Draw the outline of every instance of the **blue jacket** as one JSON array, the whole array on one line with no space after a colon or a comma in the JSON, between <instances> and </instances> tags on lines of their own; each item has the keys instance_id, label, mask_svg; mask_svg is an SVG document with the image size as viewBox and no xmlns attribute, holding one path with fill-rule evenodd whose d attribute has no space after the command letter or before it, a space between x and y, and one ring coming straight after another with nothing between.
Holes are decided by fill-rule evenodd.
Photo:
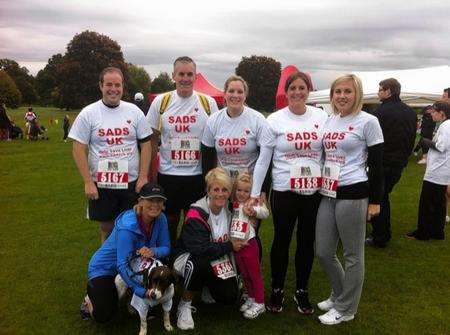
<instances>
[{"instance_id":1,"label":"blue jacket","mask_svg":"<svg viewBox=\"0 0 450 335\"><path fill-rule=\"evenodd\" d=\"M90 261L88 267L88 280L101 276L115 276L118 272L133 292L144 299L146 291L142 285L130 277L131 272L127 265L129 256L135 253L136 250L144 246L151 248L155 254L155 258L160 259L169 255L170 251L170 240L166 216L162 213L154 222L151 236L148 239L140 230L136 215L133 210L127 210L120 214L115 221L115 226L111 234L99 249L95 252Z\"/></svg>"}]
</instances>

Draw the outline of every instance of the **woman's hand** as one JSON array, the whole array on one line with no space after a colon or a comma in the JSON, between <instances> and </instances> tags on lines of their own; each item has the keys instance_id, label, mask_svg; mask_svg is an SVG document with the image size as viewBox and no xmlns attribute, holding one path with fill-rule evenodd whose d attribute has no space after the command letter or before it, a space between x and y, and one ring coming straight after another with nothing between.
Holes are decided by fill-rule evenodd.
<instances>
[{"instance_id":1,"label":"woman's hand","mask_svg":"<svg viewBox=\"0 0 450 335\"><path fill-rule=\"evenodd\" d=\"M242 240L234 239L232 239L230 240L233 246L233 251L237 252L239 251L248 244L246 241Z\"/></svg>"},{"instance_id":2,"label":"woman's hand","mask_svg":"<svg viewBox=\"0 0 450 335\"><path fill-rule=\"evenodd\" d=\"M138 250L138 254L142 257L146 259L154 258L154 251L150 248L146 247L142 247Z\"/></svg>"},{"instance_id":3,"label":"woman's hand","mask_svg":"<svg viewBox=\"0 0 450 335\"><path fill-rule=\"evenodd\" d=\"M367 216L367 221L369 221L376 216L378 216L380 212L380 205L378 204L370 204L368 205Z\"/></svg>"}]
</instances>

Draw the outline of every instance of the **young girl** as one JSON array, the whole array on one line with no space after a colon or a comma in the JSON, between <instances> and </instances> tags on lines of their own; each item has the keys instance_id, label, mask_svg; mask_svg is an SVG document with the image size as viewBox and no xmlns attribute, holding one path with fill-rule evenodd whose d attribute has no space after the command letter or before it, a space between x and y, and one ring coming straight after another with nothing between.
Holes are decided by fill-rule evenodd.
<instances>
[{"instance_id":1,"label":"young girl","mask_svg":"<svg viewBox=\"0 0 450 335\"><path fill-rule=\"evenodd\" d=\"M257 317L265 311L264 298L264 287L259 259L260 258L258 245L255 236L255 227L257 223L257 219L264 219L269 216L269 212L267 208L264 204L257 206L249 206L244 204L249 200L252 184L251 176L246 172L240 174L236 177L232 221L230 229L230 238L247 241L247 245L242 249L235 253L236 262L241 273L248 296L244 303L239 310L243 312L243 316L249 319L253 319Z\"/></svg>"}]
</instances>

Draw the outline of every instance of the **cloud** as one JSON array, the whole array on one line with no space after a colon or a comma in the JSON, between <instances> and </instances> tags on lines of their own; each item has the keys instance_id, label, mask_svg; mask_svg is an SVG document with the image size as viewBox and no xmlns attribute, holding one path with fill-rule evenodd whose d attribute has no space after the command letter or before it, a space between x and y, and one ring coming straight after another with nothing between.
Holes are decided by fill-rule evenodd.
<instances>
[{"instance_id":1,"label":"cloud","mask_svg":"<svg viewBox=\"0 0 450 335\"><path fill-rule=\"evenodd\" d=\"M76 33L89 29L109 36L121 45L126 61L143 66L154 76L161 71L171 72L172 61L179 55L189 55L197 61L199 70L203 72L219 87L234 70L243 56L258 55L270 56L280 61L283 65L292 64L317 76L319 85L327 85L329 80L325 79L337 73L359 70L399 69L450 64L450 45L448 41L448 33L450 4L446 1L429 1L411 0L407 5L401 0L358 1L348 0L334 1L330 0L306 3L293 0L246 2L239 0L220 1L203 5L189 5L180 0L153 2L141 0L124 3L119 1L97 2L86 0L76 1L48 1L18 0L14 2L0 1L0 55L21 62L45 63L54 53L64 53L66 46Z\"/></svg>"}]
</instances>

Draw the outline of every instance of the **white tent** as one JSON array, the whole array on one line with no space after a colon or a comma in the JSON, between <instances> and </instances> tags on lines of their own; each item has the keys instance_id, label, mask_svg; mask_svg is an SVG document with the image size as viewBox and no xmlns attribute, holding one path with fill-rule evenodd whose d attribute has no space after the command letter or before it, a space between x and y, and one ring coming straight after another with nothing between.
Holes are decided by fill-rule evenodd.
<instances>
[{"instance_id":1,"label":"white tent","mask_svg":"<svg viewBox=\"0 0 450 335\"><path fill-rule=\"evenodd\" d=\"M416 69L386 71L360 72L352 72L360 78L363 84L364 99L364 103L379 103L378 94L379 82L384 79L391 78L397 79L401 85L401 98L405 103L415 106L421 106L431 104L442 96L443 89L450 86L450 66L433 67ZM325 104L330 104L329 95L330 89L310 92L308 103Z\"/></svg>"}]
</instances>

